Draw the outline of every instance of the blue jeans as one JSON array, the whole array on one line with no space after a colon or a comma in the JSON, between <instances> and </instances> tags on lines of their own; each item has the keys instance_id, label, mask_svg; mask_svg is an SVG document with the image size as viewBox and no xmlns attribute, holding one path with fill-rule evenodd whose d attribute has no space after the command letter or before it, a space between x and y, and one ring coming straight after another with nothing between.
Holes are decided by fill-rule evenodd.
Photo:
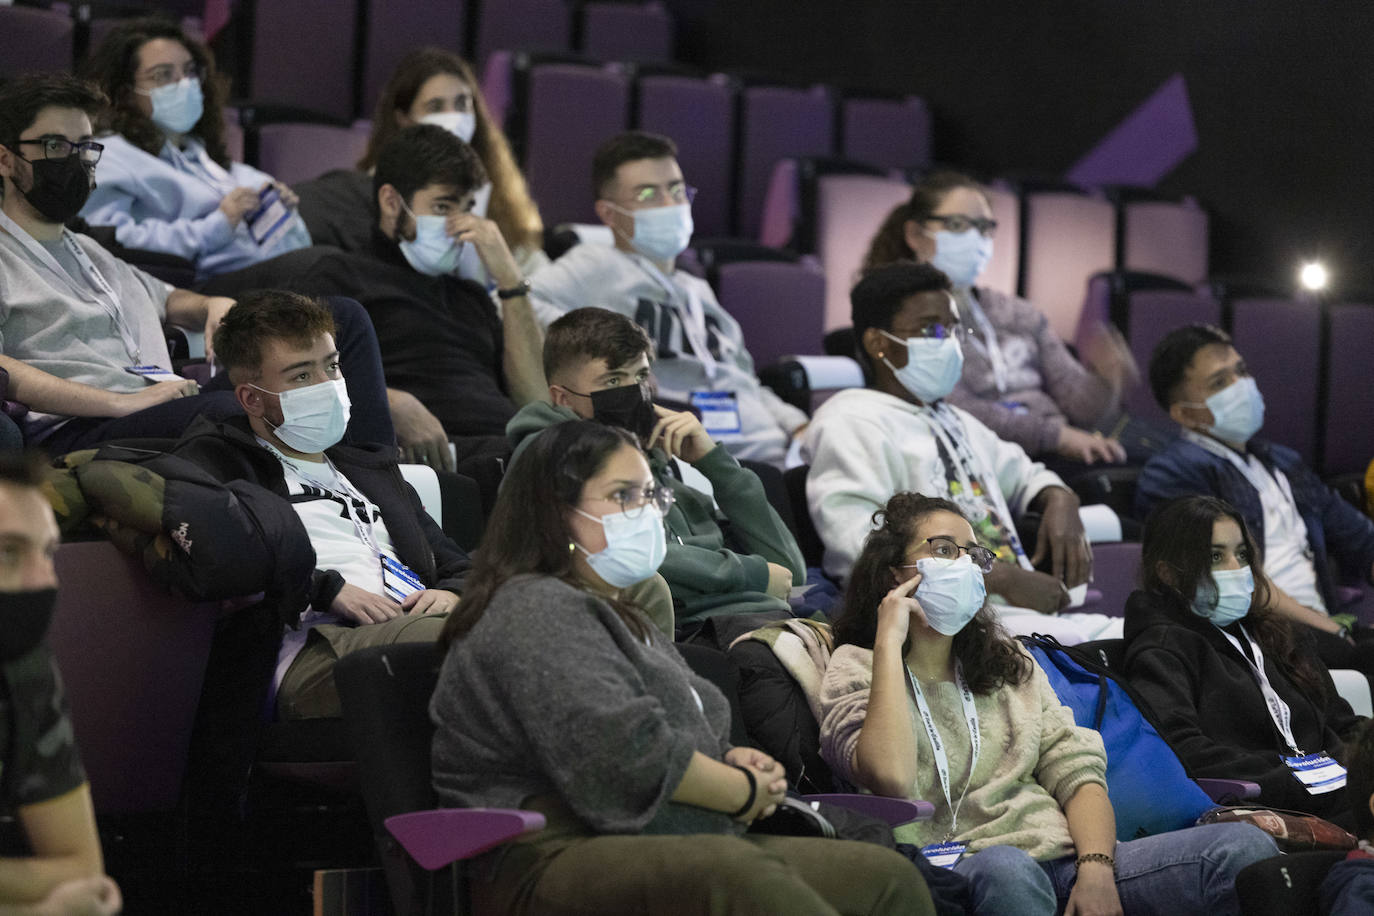
<instances>
[{"instance_id":1,"label":"blue jeans","mask_svg":"<svg viewBox=\"0 0 1374 916\"><path fill-rule=\"evenodd\" d=\"M1235 875L1247 865L1279 854L1271 837L1251 825L1219 824L1187 829L1120 843L1116 845L1117 889L1125 914L1206 914L1210 916L1237 916L1240 907L1234 891ZM1051 916L1064 910L1076 877L1075 855L1038 863L1016 847L998 846L965 857L953 868L970 881L973 910L977 916Z\"/></svg>"}]
</instances>

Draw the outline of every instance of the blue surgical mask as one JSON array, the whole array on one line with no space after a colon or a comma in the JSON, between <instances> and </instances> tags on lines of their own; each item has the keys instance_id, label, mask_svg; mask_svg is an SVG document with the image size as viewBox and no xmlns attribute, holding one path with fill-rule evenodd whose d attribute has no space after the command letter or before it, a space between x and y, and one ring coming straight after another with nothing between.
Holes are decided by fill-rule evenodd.
<instances>
[{"instance_id":1,"label":"blue surgical mask","mask_svg":"<svg viewBox=\"0 0 1374 916\"><path fill-rule=\"evenodd\" d=\"M608 546L594 554L577 545L587 556L587 563L601 579L614 588L624 588L646 580L656 572L666 557L666 538L662 514L652 506L644 506L632 516L624 512L610 513L599 518L574 507L576 513L602 524Z\"/></svg>"},{"instance_id":2,"label":"blue surgical mask","mask_svg":"<svg viewBox=\"0 0 1374 916\"><path fill-rule=\"evenodd\" d=\"M634 222L633 236L627 239L635 249L652 260L662 262L673 260L686 249L694 230L690 203L678 204L630 211L611 205L621 212L632 215Z\"/></svg>"},{"instance_id":3,"label":"blue surgical mask","mask_svg":"<svg viewBox=\"0 0 1374 916\"><path fill-rule=\"evenodd\" d=\"M1210 580L1202 580L1192 603L1192 609L1194 613L1221 628L1245 617L1249 612L1253 598L1254 580L1251 567L1247 565L1233 570L1213 570L1210 574Z\"/></svg>"},{"instance_id":4,"label":"blue surgical mask","mask_svg":"<svg viewBox=\"0 0 1374 916\"><path fill-rule=\"evenodd\" d=\"M964 356L957 338L950 336L935 338L915 337L904 340L882 330L883 335L896 342L905 344L907 351L907 364L900 369L896 368L883 356L882 361L892 370L899 383L922 403L929 404L944 398L952 391L962 375Z\"/></svg>"},{"instance_id":5,"label":"blue surgical mask","mask_svg":"<svg viewBox=\"0 0 1374 916\"><path fill-rule=\"evenodd\" d=\"M1264 402L1253 376L1244 376L1206 399L1205 403L1213 416L1213 423L1209 430L1216 438L1230 442L1245 443L1262 427L1265 410Z\"/></svg>"},{"instance_id":6,"label":"blue surgical mask","mask_svg":"<svg viewBox=\"0 0 1374 916\"><path fill-rule=\"evenodd\" d=\"M399 239L399 247L406 260L416 271L429 276L453 274L458 267L465 246L450 236L447 231L447 217L438 215L416 215L403 205L403 209L412 216L415 222L415 236L413 240Z\"/></svg>"},{"instance_id":7,"label":"blue surgical mask","mask_svg":"<svg viewBox=\"0 0 1374 916\"><path fill-rule=\"evenodd\" d=\"M954 559L924 558L917 561L916 566L923 578L915 590L915 597L920 604L932 629L946 636L954 636L968 624L983 606L986 598L986 590L983 573L966 554Z\"/></svg>"},{"instance_id":8,"label":"blue surgical mask","mask_svg":"<svg viewBox=\"0 0 1374 916\"><path fill-rule=\"evenodd\" d=\"M304 387L274 392L251 383L250 386L279 397L283 421L274 431L278 439L294 450L307 454L321 453L337 444L344 436L351 413L351 404L343 378L328 380Z\"/></svg>"},{"instance_id":9,"label":"blue surgical mask","mask_svg":"<svg viewBox=\"0 0 1374 916\"><path fill-rule=\"evenodd\" d=\"M149 96L153 107L152 120L165 131L175 134L185 134L199 122L203 113L203 96L200 79L188 76L176 82L149 90L136 90Z\"/></svg>"},{"instance_id":10,"label":"blue surgical mask","mask_svg":"<svg viewBox=\"0 0 1374 916\"><path fill-rule=\"evenodd\" d=\"M929 263L947 275L955 288L970 288L992 258L993 248L993 239L985 236L974 226L960 233L943 230L935 232L936 252Z\"/></svg>"}]
</instances>

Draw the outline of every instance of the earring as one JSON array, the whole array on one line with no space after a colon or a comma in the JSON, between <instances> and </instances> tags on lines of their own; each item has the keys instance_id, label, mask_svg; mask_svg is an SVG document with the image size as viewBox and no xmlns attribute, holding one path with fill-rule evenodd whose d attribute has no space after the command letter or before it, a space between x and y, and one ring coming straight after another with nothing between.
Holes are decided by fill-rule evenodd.
<instances>
[{"instance_id":1,"label":"earring","mask_svg":"<svg viewBox=\"0 0 1374 916\"><path fill-rule=\"evenodd\" d=\"M576 547L575 542L569 541L569 550L570 554L575 553Z\"/></svg>"}]
</instances>

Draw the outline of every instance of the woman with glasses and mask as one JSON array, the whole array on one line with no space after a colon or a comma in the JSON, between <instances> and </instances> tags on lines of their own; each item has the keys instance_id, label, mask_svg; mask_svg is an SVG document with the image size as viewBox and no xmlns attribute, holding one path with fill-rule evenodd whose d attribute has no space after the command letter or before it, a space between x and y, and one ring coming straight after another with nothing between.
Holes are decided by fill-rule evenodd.
<instances>
[{"instance_id":1,"label":"woman with glasses and mask","mask_svg":"<svg viewBox=\"0 0 1374 916\"><path fill-rule=\"evenodd\" d=\"M1126 671L1130 683L1149 704L1155 726L1175 750L1190 776L1241 779L1260 784L1259 804L1307 812L1351 826L1350 803L1344 787L1345 742L1362 721L1336 692L1329 674L1315 654L1310 641L1272 610L1273 588L1264 573L1257 546L1241 515L1226 502L1207 496L1187 496L1168 501L1154 511L1145 525L1142 548L1142 588L1131 595L1126 607Z\"/></svg>"},{"instance_id":2,"label":"woman with glasses and mask","mask_svg":"<svg viewBox=\"0 0 1374 916\"><path fill-rule=\"evenodd\" d=\"M997 223L985 192L975 180L956 172L933 172L915 186L908 202L893 209L874 237L864 263L865 269L906 259L932 264L949 277L963 318L970 329L962 377L949 401L968 411L1003 438L1021 445L1032 457L1064 459L1068 466L1127 460L1122 444L1093 430L1114 430L1123 388L1134 382L1138 370L1120 335L1105 328L1086 353L1086 367L1073 356L1042 313L1030 301L974 285L991 260Z\"/></svg>"},{"instance_id":3,"label":"woman with glasses and mask","mask_svg":"<svg viewBox=\"0 0 1374 916\"><path fill-rule=\"evenodd\" d=\"M574 420L548 428L533 440L508 471L459 607L449 618L441 640L447 651L430 709L434 721L433 778L441 802L456 806L518 807L545 814L546 828L478 858L470 887L476 912L522 914L557 912L749 914L933 913L927 889L913 865L890 849L838 840L743 835L751 822L771 815L787 787L781 766L760 751L728 744L729 708L723 694L688 668L674 648L624 596L625 589L651 576L665 554L663 518L670 496L656 486L633 434L592 421Z\"/></svg>"},{"instance_id":4,"label":"woman with glasses and mask","mask_svg":"<svg viewBox=\"0 0 1374 916\"><path fill-rule=\"evenodd\" d=\"M92 225L114 225L118 242L126 247L174 254L195 263L199 281L311 244L310 235L295 209L298 200L292 190L259 170L231 160L225 145L223 103L226 89L209 51L170 22L152 17L119 23L91 57L85 74L109 96L112 106L96 126L105 149L96 173L96 187L80 214Z\"/></svg>"},{"instance_id":5,"label":"woman with glasses and mask","mask_svg":"<svg viewBox=\"0 0 1374 916\"><path fill-rule=\"evenodd\" d=\"M932 864L952 868L969 880L973 913L984 916L1072 913L1239 913L1233 880L1240 867L1277 854L1272 839L1250 825L1213 825L1119 843L1105 781L1106 759L1100 735L1074 724L1072 712L1060 703L1043 671L1007 634L986 605L984 576L996 562L953 501L899 492L879 511L849 580L843 611L835 626L836 646L821 685L821 752L837 776L877 795L925 799L935 804L935 817L896 828L897 840L917 845Z\"/></svg>"}]
</instances>

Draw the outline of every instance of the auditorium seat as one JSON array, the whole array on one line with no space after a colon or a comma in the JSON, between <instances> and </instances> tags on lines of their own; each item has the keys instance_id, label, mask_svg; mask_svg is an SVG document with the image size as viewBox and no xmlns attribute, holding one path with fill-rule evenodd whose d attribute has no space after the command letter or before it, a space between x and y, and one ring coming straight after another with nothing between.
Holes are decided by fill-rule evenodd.
<instances>
[{"instance_id":1,"label":"auditorium seat","mask_svg":"<svg viewBox=\"0 0 1374 916\"><path fill-rule=\"evenodd\" d=\"M73 65L73 45L74 23L68 12L30 7L0 5L0 81L31 71L70 70Z\"/></svg>"},{"instance_id":2,"label":"auditorium seat","mask_svg":"<svg viewBox=\"0 0 1374 916\"><path fill-rule=\"evenodd\" d=\"M464 54L466 37L465 30L469 3L465 0L427 0L423 2L400 3L383 0L364 0L367 24L362 51L363 82L360 112L366 115L372 114L377 100L396 65L407 52L423 46L435 46L460 54Z\"/></svg>"},{"instance_id":3,"label":"auditorium seat","mask_svg":"<svg viewBox=\"0 0 1374 916\"><path fill-rule=\"evenodd\" d=\"M923 99L917 96L883 98L862 96L849 96L842 101L841 154L846 158L869 163L887 169L927 168L932 160L932 133L930 112Z\"/></svg>"},{"instance_id":4,"label":"auditorium seat","mask_svg":"<svg viewBox=\"0 0 1374 916\"><path fill-rule=\"evenodd\" d=\"M1119 248L1118 269L1165 275L1193 285L1205 282L1209 272L1209 215L1193 197L1170 198L1140 189L1122 188L1112 192L1118 208Z\"/></svg>"},{"instance_id":5,"label":"auditorium seat","mask_svg":"<svg viewBox=\"0 0 1374 916\"><path fill-rule=\"evenodd\" d=\"M1052 328L1066 340L1072 339L1076 331L1089 280L1097 272L1112 269L1115 263L1116 216L1114 206L1103 195L1087 193L1073 187L1051 183L1027 182L1021 186L1021 293L1049 318Z\"/></svg>"},{"instance_id":6,"label":"auditorium seat","mask_svg":"<svg viewBox=\"0 0 1374 916\"><path fill-rule=\"evenodd\" d=\"M1264 427L1259 435L1295 449L1309 466L1314 464L1317 439L1316 417L1321 356L1321 308L1317 301L1268 298L1239 298L1231 302L1231 332L1236 348L1249 367L1265 400Z\"/></svg>"},{"instance_id":7,"label":"auditorium seat","mask_svg":"<svg viewBox=\"0 0 1374 916\"><path fill-rule=\"evenodd\" d=\"M792 262L748 260L720 264L708 273L720 303L741 325L745 343L758 369L769 365L786 355L820 353L823 330L825 279L814 259L804 258Z\"/></svg>"},{"instance_id":8,"label":"auditorium seat","mask_svg":"<svg viewBox=\"0 0 1374 916\"><path fill-rule=\"evenodd\" d=\"M333 169L352 169L365 151L370 134L355 128L313 123L286 123L267 123L255 128L257 149L257 167L287 185L313 179Z\"/></svg>"},{"instance_id":9,"label":"auditorium seat","mask_svg":"<svg viewBox=\"0 0 1374 916\"><path fill-rule=\"evenodd\" d=\"M475 61L479 66L484 64L490 54L498 50L538 52L567 52L571 50L572 26L571 4L565 0L501 0L494 2L480 3L475 46Z\"/></svg>"},{"instance_id":10,"label":"auditorium seat","mask_svg":"<svg viewBox=\"0 0 1374 916\"><path fill-rule=\"evenodd\" d=\"M1019 196L1015 188L1004 182L995 181L985 186L994 218L998 222L994 243L993 256L978 281L978 285L1009 295L1016 295L1019 288L1021 257L1021 216Z\"/></svg>"},{"instance_id":11,"label":"auditorium seat","mask_svg":"<svg viewBox=\"0 0 1374 916\"><path fill-rule=\"evenodd\" d=\"M639 3L615 2L585 2L581 8L581 53L596 59L644 62L665 62L673 59L674 31L672 16L661 1L652 0Z\"/></svg>"},{"instance_id":12,"label":"auditorium seat","mask_svg":"<svg viewBox=\"0 0 1374 916\"><path fill-rule=\"evenodd\" d=\"M1326 358L1325 439L1323 468L1324 474L1363 473L1374 455L1374 408L1374 394L1369 371L1371 346L1374 342L1374 305L1343 303L1330 305L1327 310L1328 329Z\"/></svg>"},{"instance_id":13,"label":"auditorium seat","mask_svg":"<svg viewBox=\"0 0 1374 916\"><path fill-rule=\"evenodd\" d=\"M816 177L814 189L814 224L815 250L825 277L825 328L830 329L851 324L850 292L856 282L872 237L894 207L910 198L911 188L905 181L885 176L854 174L824 174ZM804 214L812 198L803 183L803 199Z\"/></svg>"},{"instance_id":14,"label":"auditorium seat","mask_svg":"<svg viewBox=\"0 0 1374 916\"><path fill-rule=\"evenodd\" d=\"M293 0L289 3L258 0L253 5L252 53L249 94L256 101L297 106L344 120L351 120L354 115L354 81L357 8L358 0Z\"/></svg>"},{"instance_id":15,"label":"auditorium seat","mask_svg":"<svg viewBox=\"0 0 1374 916\"><path fill-rule=\"evenodd\" d=\"M699 191L692 208L696 234L705 237L728 235L732 232L735 128L735 105L738 85L723 73L703 76L641 68L635 87L636 128L665 135L673 139L678 147L678 160L687 181Z\"/></svg>"},{"instance_id":16,"label":"auditorium seat","mask_svg":"<svg viewBox=\"0 0 1374 916\"><path fill-rule=\"evenodd\" d=\"M831 90L824 86L799 87L754 85L742 89L740 106L739 173L736 199L737 233L744 236L758 239L765 195L773 169L778 160L789 157L831 156L834 145L834 99Z\"/></svg>"}]
</instances>

